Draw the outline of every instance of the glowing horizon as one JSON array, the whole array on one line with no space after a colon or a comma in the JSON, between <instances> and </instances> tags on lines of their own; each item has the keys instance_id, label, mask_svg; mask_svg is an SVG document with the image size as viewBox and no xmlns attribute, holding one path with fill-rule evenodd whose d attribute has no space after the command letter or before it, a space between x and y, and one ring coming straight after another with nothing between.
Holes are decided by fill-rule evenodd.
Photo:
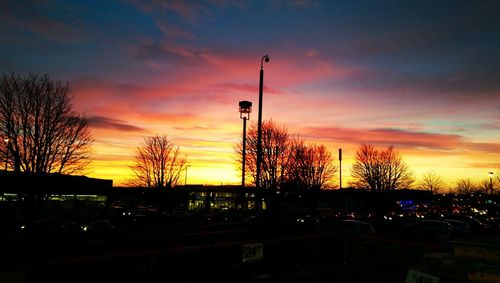
<instances>
[{"instance_id":1,"label":"glowing horizon","mask_svg":"<svg viewBox=\"0 0 500 283\"><path fill-rule=\"evenodd\" d=\"M379 147L395 146L419 180L424 172L434 170L452 188L456 179L465 178L478 182L488 178L487 173L500 169L500 44L495 27L499 26L498 7L486 1L469 5L448 1L436 3L416 3L366 2L356 4L337 1L187 1L132 1L103 4L99 1L32 3L11 1L0 12L0 33L4 39L0 46L0 72L8 72L49 74L52 79L70 83L75 111L86 114L95 140L92 167L88 176L113 180L115 186L124 186L132 176L133 153L146 135L167 134L186 156L190 165L187 175L187 184L240 184L240 174L233 147L241 138L242 125L238 112L238 102L245 99L253 102L252 124L256 121L260 59L268 53L271 61L265 65L263 116L285 126L291 134L299 134L307 142L323 144L336 156L338 148L343 148L343 186L347 185L356 149L364 142Z\"/></svg>"}]
</instances>

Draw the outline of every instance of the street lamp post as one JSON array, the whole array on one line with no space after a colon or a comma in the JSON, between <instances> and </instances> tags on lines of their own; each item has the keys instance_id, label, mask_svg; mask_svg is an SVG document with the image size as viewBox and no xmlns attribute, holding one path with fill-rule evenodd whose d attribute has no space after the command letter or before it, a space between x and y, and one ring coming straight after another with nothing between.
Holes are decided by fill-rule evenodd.
<instances>
[{"instance_id":1,"label":"street lamp post","mask_svg":"<svg viewBox=\"0 0 500 283\"><path fill-rule=\"evenodd\" d=\"M493 187L492 178L494 174L494 173L490 171L489 173L488 171L488 174L490 178L490 193L492 196L493 192Z\"/></svg>"},{"instance_id":2,"label":"street lamp post","mask_svg":"<svg viewBox=\"0 0 500 283\"><path fill-rule=\"evenodd\" d=\"M7 171L8 163L9 146L10 139L9 138L5 138L4 141L6 145L4 146L6 146L5 159L5 169L3 170Z\"/></svg>"},{"instance_id":3,"label":"street lamp post","mask_svg":"<svg viewBox=\"0 0 500 283\"><path fill-rule=\"evenodd\" d=\"M251 111L252 103L253 102L247 101L240 101L239 104L239 109L240 117L243 121L243 134L242 155L242 188L246 187L245 186L245 175L246 153L246 121L249 120Z\"/></svg>"},{"instance_id":4,"label":"street lamp post","mask_svg":"<svg viewBox=\"0 0 500 283\"><path fill-rule=\"evenodd\" d=\"M258 126L257 149L257 153L256 176L256 188L260 190L261 182L261 175L262 151L262 111L263 89L263 81L264 75L263 66L263 62L269 62L269 55L264 55L261 60L260 72L259 95L259 99L258 122Z\"/></svg>"},{"instance_id":5,"label":"street lamp post","mask_svg":"<svg viewBox=\"0 0 500 283\"><path fill-rule=\"evenodd\" d=\"M342 189L342 150L343 149L339 148L339 168L340 166L339 175L340 183L339 188Z\"/></svg>"}]
</instances>

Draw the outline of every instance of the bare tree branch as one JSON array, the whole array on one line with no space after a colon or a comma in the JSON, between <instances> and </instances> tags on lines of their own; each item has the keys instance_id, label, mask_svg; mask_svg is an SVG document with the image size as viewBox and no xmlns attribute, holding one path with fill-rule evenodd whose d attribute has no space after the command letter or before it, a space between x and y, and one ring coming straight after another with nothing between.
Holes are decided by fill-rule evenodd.
<instances>
[{"instance_id":1,"label":"bare tree branch","mask_svg":"<svg viewBox=\"0 0 500 283\"><path fill-rule=\"evenodd\" d=\"M283 126L278 126L272 120L263 122L262 129L262 136L263 156L261 170L261 183L262 187L275 190L280 189L283 184L287 184L304 189L324 189L330 187L333 176L337 170L330 153L323 145L307 145L299 138L290 138L287 129ZM246 173L255 183L256 173L257 145L257 124L252 124L247 135L246 162ZM242 157L242 141L234 147L237 155L236 159L241 165Z\"/></svg>"},{"instance_id":2,"label":"bare tree branch","mask_svg":"<svg viewBox=\"0 0 500 283\"><path fill-rule=\"evenodd\" d=\"M430 191L434 194L438 193L442 190L444 186L444 182L442 178L437 174L433 171L429 171L423 174L422 180L420 184L423 189Z\"/></svg>"},{"instance_id":3,"label":"bare tree branch","mask_svg":"<svg viewBox=\"0 0 500 283\"><path fill-rule=\"evenodd\" d=\"M144 138L144 142L137 149L135 156L135 164L130 167L134 174L135 178L132 184L139 186L150 188L172 188L177 184L182 172L186 169L186 158L181 156L179 147L175 146L166 135L149 136Z\"/></svg>"},{"instance_id":4,"label":"bare tree branch","mask_svg":"<svg viewBox=\"0 0 500 283\"><path fill-rule=\"evenodd\" d=\"M456 183L454 190L456 193L461 194L470 194L475 192L478 190L476 185L469 179L459 179Z\"/></svg>"},{"instance_id":5,"label":"bare tree branch","mask_svg":"<svg viewBox=\"0 0 500 283\"><path fill-rule=\"evenodd\" d=\"M2 75L0 83L0 130L5 138L9 141L2 149L1 153L13 170L18 172L53 173L61 173L70 174L82 172L89 165L91 148L93 140L85 118L72 110L70 90L68 85L64 85L60 82L51 80L48 76L41 76L30 74L24 77L11 73Z\"/></svg>"},{"instance_id":6,"label":"bare tree branch","mask_svg":"<svg viewBox=\"0 0 500 283\"><path fill-rule=\"evenodd\" d=\"M402 160L400 154L394 150L392 146L389 147L385 150L377 150L371 145L362 144L356 153L356 160L352 167L351 176L352 174L353 180L350 186L367 189L374 191L382 191L409 188L413 184L414 180L413 174Z\"/></svg>"}]
</instances>

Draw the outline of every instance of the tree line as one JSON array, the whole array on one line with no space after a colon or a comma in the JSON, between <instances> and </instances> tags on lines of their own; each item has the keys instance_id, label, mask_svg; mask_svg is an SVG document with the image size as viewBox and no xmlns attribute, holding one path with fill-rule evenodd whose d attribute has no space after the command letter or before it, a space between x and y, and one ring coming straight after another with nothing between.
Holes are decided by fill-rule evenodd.
<instances>
[{"instance_id":1,"label":"tree line","mask_svg":"<svg viewBox=\"0 0 500 283\"><path fill-rule=\"evenodd\" d=\"M297 189L316 190L334 188L334 177L338 171L335 162L335 157L325 146L313 143L307 143L297 135L293 136L289 134L287 128L279 125L271 120L262 122L262 151L261 178L260 183L262 188L271 190L286 189ZM255 183L257 174L256 166L257 160L258 126L255 122L250 127L247 137L245 161L247 165L246 175ZM242 164L243 157L242 153L243 143L239 142L235 147L236 158L238 164Z\"/></svg>"},{"instance_id":2,"label":"tree line","mask_svg":"<svg viewBox=\"0 0 500 283\"><path fill-rule=\"evenodd\" d=\"M18 172L80 174L87 169L91 159L91 147L94 142L85 116L74 111L71 102L70 87L66 84L52 80L46 75L42 76L34 74L23 76L12 73L2 74L0 81L0 130L3 140L0 147L0 156L5 163L3 169ZM336 188L336 176L338 172L336 157L323 144L309 143L299 136L290 134L285 126L279 125L271 120L262 122L262 160L260 185L265 189L274 190L319 190ZM403 160L399 152L392 146L380 150L369 144L362 144L356 151L354 164L351 169L351 187L376 191L383 191L416 187L439 193L444 189L444 181L439 175L432 171L425 173L418 184L414 174ZM143 143L138 146L134 155L134 161L130 168L134 177L129 185L151 188L171 188L177 185L182 174L187 168L187 158L167 135L145 136ZM246 176L251 184L255 184L257 153L257 124L253 123L247 133L246 154ZM486 179L475 185L470 179L459 179L452 190L458 193L469 193L479 191L487 192L500 183L500 169L490 179ZM242 141L235 145L236 162L242 164Z\"/></svg>"}]
</instances>

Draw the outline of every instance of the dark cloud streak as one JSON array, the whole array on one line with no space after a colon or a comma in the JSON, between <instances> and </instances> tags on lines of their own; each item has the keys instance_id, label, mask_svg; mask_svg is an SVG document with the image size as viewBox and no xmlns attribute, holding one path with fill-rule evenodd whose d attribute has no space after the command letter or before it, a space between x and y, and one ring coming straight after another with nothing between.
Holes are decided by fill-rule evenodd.
<instances>
[{"instance_id":1,"label":"dark cloud streak","mask_svg":"<svg viewBox=\"0 0 500 283\"><path fill-rule=\"evenodd\" d=\"M142 128L127 124L120 120L113 119L101 116L92 116L88 118L87 117L87 121L89 126L94 128L98 128L113 129L126 132L145 132L146 130Z\"/></svg>"},{"instance_id":2,"label":"dark cloud streak","mask_svg":"<svg viewBox=\"0 0 500 283\"><path fill-rule=\"evenodd\" d=\"M238 91L239 92L247 92L254 93L258 92L258 85L256 84L247 84L227 83L223 83L225 84L220 84L216 85L216 89L220 90L224 92ZM283 94L283 92L279 90L272 88L273 87L264 86L263 92L273 94Z\"/></svg>"},{"instance_id":3,"label":"dark cloud streak","mask_svg":"<svg viewBox=\"0 0 500 283\"><path fill-rule=\"evenodd\" d=\"M2 1L2 7L0 10L0 25L21 29L36 34L45 38L62 42L69 43L82 40L83 31L79 27L79 22L76 15L79 8L72 7L59 3L54 3L50 1Z\"/></svg>"}]
</instances>

